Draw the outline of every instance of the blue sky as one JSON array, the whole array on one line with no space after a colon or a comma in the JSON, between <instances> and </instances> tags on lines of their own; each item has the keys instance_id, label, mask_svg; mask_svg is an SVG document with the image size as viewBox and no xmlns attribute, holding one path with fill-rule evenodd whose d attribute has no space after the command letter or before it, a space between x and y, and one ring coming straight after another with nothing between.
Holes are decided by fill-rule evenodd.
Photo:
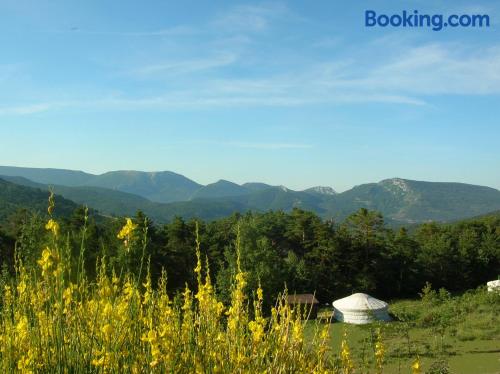
<instances>
[{"instance_id":1,"label":"blue sky","mask_svg":"<svg viewBox=\"0 0 500 374\"><path fill-rule=\"evenodd\" d=\"M434 1L395 2L391 1L238 2L234 1L45 1L1 0L0 11L0 165L79 169L95 173L121 169L176 171L204 184L225 178L236 182L259 181L300 189L316 185L326 185L342 191L355 185L395 177L434 181L453 181L500 187L500 35L499 30L500 4L492 2ZM390 14L406 10L434 14L489 14L490 28L448 28L438 32L423 28L365 28L364 11L368 9Z\"/></svg>"}]
</instances>

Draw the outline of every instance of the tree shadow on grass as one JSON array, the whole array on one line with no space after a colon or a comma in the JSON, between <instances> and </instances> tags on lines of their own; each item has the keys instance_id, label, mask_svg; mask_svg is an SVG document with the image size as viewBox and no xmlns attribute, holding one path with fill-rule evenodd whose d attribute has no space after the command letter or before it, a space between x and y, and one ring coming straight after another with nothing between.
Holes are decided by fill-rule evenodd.
<instances>
[{"instance_id":1,"label":"tree shadow on grass","mask_svg":"<svg viewBox=\"0 0 500 374\"><path fill-rule=\"evenodd\" d=\"M466 353L469 353L473 354L480 353L500 353L500 349L491 349L487 350L471 350Z\"/></svg>"}]
</instances>

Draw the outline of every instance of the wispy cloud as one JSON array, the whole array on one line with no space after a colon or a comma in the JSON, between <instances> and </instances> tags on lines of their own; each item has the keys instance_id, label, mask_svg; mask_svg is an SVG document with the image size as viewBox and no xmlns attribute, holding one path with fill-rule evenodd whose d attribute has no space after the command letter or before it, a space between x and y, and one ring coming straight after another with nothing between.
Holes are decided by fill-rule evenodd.
<instances>
[{"instance_id":1,"label":"wispy cloud","mask_svg":"<svg viewBox=\"0 0 500 374\"><path fill-rule=\"evenodd\" d=\"M151 98L145 98L138 104L143 105L192 107L249 106L293 106L317 104L335 104L373 102L413 105L424 105L433 95L479 95L500 93L500 46L477 48L472 49L455 43L429 43L411 47L403 45L384 61L364 62L360 64L357 58L338 59L310 65L306 67L301 66L285 72L253 78L234 78L214 79L206 78L192 83L193 87L183 90L173 91ZM188 61L184 66L185 72L237 63L236 58L224 56L213 59ZM183 70L182 65L172 64L168 68Z\"/></svg>"},{"instance_id":2,"label":"wispy cloud","mask_svg":"<svg viewBox=\"0 0 500 374\"><path fill-rule=\"evenodd\" d=\"M318 48L329 49L342 41L334 36L322 36L315 42L303 47L305 51L274 50L269 54L267 39L263 39L274 25L289 19L301 19L282 3L267 3L259 5L238 5L216 14L215 18L195 27L185 25L153 31L96 31L76 29L68 32L97 35L143 36L196 35L189 45L170 37L166 47L160 37L146 44L150 54L141 52L135 61L131 58L124 62L120 71L120 82L106 93L105 89L88 99L52 96L52 101L19 105L15 103L0 108L0 115L27 115L44 111L80 109L139 110L147 109L158 110L230 108L241 107L289 107L311 105L336 105L366 103L381 103L407 105L425 105L431 103L435 95L500 95L500 43L469 45L464 42L421 42L416 34L387 33L383 38L365 40L354 48L339 48L332 56L328 50L318 52ZM3 70L0 65L0 82ZM301 58L293 59L299 53Z\"/></svg>"},{"instance_id":3,"label":"wispy cloud","mask_svg":"<svg viewBox=\"0 0 500 374\"><path fill-rule=\"evenodd\" d=\"M47 111L56 107L50 103L35 103L33 104L24 105L20 106L0 107L0 115L28 115Z\"/></svg>"},{"instance_id":4,"label":"wispy cloud","mask_svg":"<svg viewBox=\"0 0 500 374\"><path fill-rule=\"evenodd\" d=\"M156 78L158 75L173 74L182 74L198 72L227 66L237 61L237 55L227 53L225 54L219 54L204 58L195 58L186 60L168 61L136 68L128 72L130 74L141 77L152 76Z\"/></svg>"},{"instance_id":5,"label":"wispy cloud","mask_svg":"<svg viewBox=\"0 0 500 374\"><path fill-rule=\"evenodd\" d=\"M253 5L238 5L222 13L215 19L213 23L216 27L226 31L251 32L260 32L268 29L272 21L273 20L281 18L284 14L289 14L288 8L283 3L267 3L269 4Z\"/></svg>"},{"instance_id":6,"label":"wispy cloud","mask_svg":"<svg viewBox=\"0 0 500 374\"><path fill-rule=\"evenodd\" d=\"M319 105L325 104L334 105L350 103L387 103L411 105L425 105L434 95L477 95L500 94L500 46L484 48L469 49L459 45L432 43L402 50L383 63L359 65L356 60L336 61L314 65L295 71L252 78L232 78L216 79L201 75L195 79L190 77L190 73L219 68L238 63L238 59L233 55L217 55L213 57L171 62L161 65L147 67L135 73L154 76L169 73L177 75L184 73L186 78L180 80L175 88L150 96L116 95L86 100L55 100L49 103L36 103L0 108L0 115L26 115L51 110L73 108L123 110L155 109L160 110L185 109L205 109L227 107L257 107Z\"/></svg>"},{"instance_id":7,"label":"wispy cloud","mask_svg":"<svg viewBox=\"0 0 500 374\"><path fill-rule=\"evenodd\" d=\"M421 96L442 94L453 95L473 95L496 94L500 93L500 46L485 48L467 48L454 44L443 44L433 43L404 50L391 61L370 70L360 77L355 79L340 82L343 86L356 89L368 89L389 92L396 92Z\"/></svg>"}]
</instances>

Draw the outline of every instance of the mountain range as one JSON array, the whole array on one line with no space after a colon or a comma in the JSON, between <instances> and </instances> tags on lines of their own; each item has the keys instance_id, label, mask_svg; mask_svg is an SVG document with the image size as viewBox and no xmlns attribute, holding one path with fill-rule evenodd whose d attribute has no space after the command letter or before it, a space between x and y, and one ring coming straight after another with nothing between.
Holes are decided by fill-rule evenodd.
<instances>
[{"instance_id":1,"label":"mountain range","mask_svg":"<svg viewBox=\"0 0 500 374\"><path fill-rule=\"evenodd\" d=\"M389 223L396 224L418 223L432 220L446 222L476 216L500 209L500 191L493 188L460 183L426 182L396 178L388 179L375 183L362 184L342 193L337 193L330 187L314 187L301 191L295 191L285 187L253 182L241 185L225 180L206 185L199 184L182 175L172 172L113 171L98 175L72 170L27 168L0 166L0 178L4 180L0 188L6 188L6 183L12 190L13 185L36 190L47 190L50 186L54 192L75 203L87 205L106 215L132 215L140 209L158 223L167 222L175 217L213 219L220 218L236 212L278 210L289 211L296 207L314 212L326 219L341 220L361 207L380 211Z\"/></svg>"}]
</instances>

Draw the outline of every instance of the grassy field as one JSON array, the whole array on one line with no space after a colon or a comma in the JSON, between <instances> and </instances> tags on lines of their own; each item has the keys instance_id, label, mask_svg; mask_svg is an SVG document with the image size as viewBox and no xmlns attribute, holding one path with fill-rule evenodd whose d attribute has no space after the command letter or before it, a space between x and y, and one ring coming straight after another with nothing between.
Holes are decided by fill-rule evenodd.
<instances>
[{"instance_id":1,"label":"grassy field","mask_svg":"<svg viewBox=\"0 0 500 374\"><path fill-rule=\"evenodd\" d=\"M147 231L138 232L138 225L128 218L116 236L123 242L123 257L129 258L143 252L138 271L125 270L117 272L103 258L96 264L96 279L87 278L84 268L84 247L82 243L77 263L71 261L72 251L53 216L44 225L49 237L35 265L25 266L20 258L16 257L15 276L0 278L0 373L7 373L229 373L303 373L326 374L385 373L500 373L500 357L500 294L478 289L454 297L443 289L436 291L428 284L422 291L421 300L392 302L390 310L397 322L359 326L304 320L300 309L290 307L284 294L267 314L263 308L264 294L260 285L253 294L247 283L248 274L241 269L239 231L236 243L236 272L229 287L230 295L225 305L215 290L207 267L203 268L197 225L196 230L196 285L192 290L186 287L182 294L171 299L167 293L167 277L165 271L155 288L148 270L144 265ZM50 216L54 207L54 200L51 194L48 210Z\"/></svg>"},{"instance_id":2,"label":"grassy field","mask_svg":"<svg viewBox=\"0 0 500 374\"><path fill-rule=\"evenodd\" d=\"M423 300L404 300L391 303L390 311L403 320L386 323L377 323L359 326L332 321L330 325L330 348L333 355L340 353L344 331L347 332L347 339L353 359L359 372L375 372L374 353L374 342L377 329L381 330L383 343L385 347L385 358L384 373L409 373L416 356L419 356L423 373L461 373L465 374L500 373L500 340L499 295L488 294L483 290L478 290L460 296L452 297L445 292L439 293L431 291L431 295ZM313 333L315 322L310 321L306 331Z\"/></svg>"}]
</instances>

